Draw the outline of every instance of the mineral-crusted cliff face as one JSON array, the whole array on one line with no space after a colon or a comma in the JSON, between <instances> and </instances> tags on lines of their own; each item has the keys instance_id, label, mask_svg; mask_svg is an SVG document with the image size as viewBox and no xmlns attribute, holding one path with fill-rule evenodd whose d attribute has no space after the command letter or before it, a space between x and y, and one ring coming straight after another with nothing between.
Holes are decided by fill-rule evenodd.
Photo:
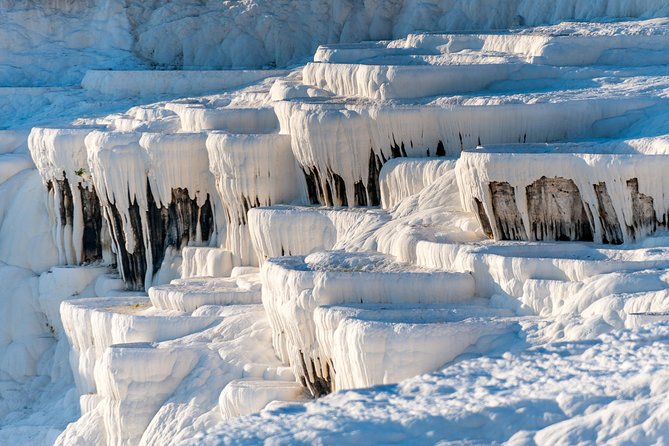
<instances>
[{"instance_id":1,"label":"mineral-crusted cliff face","mask_svg":"<svg viewBox=\"0 0 669 446\"><path fill-rule=\"evenodd\" d=\"M555 153L565 149L572 151L574 147L556 145L554 152L547 147L524 147L525 153L510 154L514 146L466 151L458 166L460 183L463 188L463 203L477 215L488 236L497 240L566 241L594 241L609 244L618 244L642 239L667 225L667 202L661 188L664 180L657 176L668 159L664 153L647 155L642 154L570 153ZM584 146L583 151L592 151L592 146ZM638 172L646 172L642 178Z\"/></svg>"},{"instance_id":2,"label":"mineral-crusted cliff face","mask_svg":"<svg viewBox=\"0 0 669 446\"><path fill-rule=\"evenodd\" d=\"M569 19L582 20L605 16L636 17L662 16L668 12L662 1L620 0L593 3L589 0L572 0L569 6L551 1L523 2L517 0L475 7L467 0L443 0L429 4L416 0L369 2L341 2L333 0L317 0L306 2L268 1L227 2L188 0L109 0L69 0L29 1L3 0L0 4L0 48L5 56L0 64L0 85L73 85L80 81L86 69L112 69L140 67L211 68L284 66L310 56L319 44L396 38L417 30L430 31L502 29L523 25L537 25ZM58 53L58 58L43 56Z\"/></svg>"},{"instance_id":3,"label":"mineral-crusted cliff face","mask_svg":"<svg viewBox=\"0 0 669 446\"><path fill-rule=\"evenodd\" d=\"M47 188L50 214L53 225L53 235L58 247L60 263L73 265L103 262L112 263L112 259L109 243L108 227L103 219L99 197L92 182L86 158L85 137L93 129L87 128L58 129L42 128L34 128L29 137L29 148Z\"/></svg>"},{"instance_id":4,"label":"mineral-crusted cliff face","mask_svg":"<svg viewBox=\"0 0 669 446\"><path fill-rule=\"evenodd\" d=\"M86 138L88 153L88 163L91 169L95 184L101 195L106 217L111 229L111 235L121 275L132 289L141 289L150 286L153 277L161 267L169 247L179 250L190 242L207 244L216 232L212 202L209 189L211 180L205 145L206 135L198 133L190 134L155 134L92 132Z\"/></svg>"},{"instance_id":5,"label":"mineral-crusted cliff face","mask_svg":"<svg viewBox=\"0 0 669 446\"><path fill-rule=\"evenodd\" d=\"M207 139L210 169L215 179L216 189L220 197L227 222L226 246L234 255L235 263L241 265L257 265L259 260L251 242L248 226L247 213L252 208L282 203L305 203L304 185L302 179L298 176L289 136L276 134L232 134L220 132L212 132Z\"/></svg>"},{"instance_id":6,"label":"mineral-crusted cliff face","mask_svg":"<svg viewBox=\"0 0 669 446\"><path fill-rule=\"evenodd\" d=\"M415 399L403 407L374 405L391 442L421 438L435 426L434 406L454 418L442 438L485 443L509 442L518 421L521 440L536 441L535 430L564 421L570 435L599 414L604 376L619 378L618 368L587 362L599 386L591 389L593 399L573 397L572 375L536 403L532 389L557 372L546 368L532 377L517 373L534 360L518 353L529 345L585 339L667 317L669 252L666 236L652 236L667 225L669 202L667 115L669 18L640 22L565 23L545 28L469 34L413 34L399 40L323 46L308 65L292 70L150 71L94 71L79 89L29 89L34 101L59 99L44 112L76 106L59 116L63 128L34 128L28 146L39 172L16 173L30 164L14 133L1 132L0 158L0 261L0 277L8 290L0 292L0 350L0 378L4 395L8 379L29 384L29 392L48 380L65 397L45 411L72 409L61 417L63 433L55 444L176 444L199 441L202 431L228 433L225 418L268 409L260 416L245 419L251 436L290 411L302 423L323 407L352 406L366 417L357 400L412 391L430 396L430 405L408 424L419 434L397 437L406 427L395 414L414 413ZM666 389L652 375L622 386L601 405L604 411L640 401L666 400ZM249 2L234 2L237 11L253 4L259 9L238 17L249 29L238 44L250 52L256 47L245 39L272 28L250 29L255 14L267 7L328 6L329 2ZM582 1L562 2L498 2L501 24L515 8L581 14ZM447 385L434 394L435 383L461 364L477 404L449 407L469 397ZM409 383L336 395L298 411L273 403L382 384L413 378ZM623 371L664 370L665 358L646 354L627 362L611 359ZM523 397L499 411L501 376L522 389ZM153 10L176 15L176 2L148 3L134 12L149 21ZM619 417L622 431L646 434L646 419ZM496 358L470 359L493 351L504 362L503 375L485 375ZM623 334L660 348L667 342L637 331ZM171 43L161 55L179 62L198 55L173 53ZM17 398L10 409L0 400L0 412L13 409L23 418L25 404ZM209 16L201 19L186 2L179 2L207 32ZM544 418L518 412L528 401ZM527 350L555 356L555 344ZM0 430L0 442L23 430ZM161 25L162 33L182 25L179 20ZM212 50L193 38L204 59ZM52 213L53 250L45 208ZM429 10L466 3L446 0ZM409 7L421 10L423 2L394 2ZM76 383L59 384L71 372ZM384 2L366 2L370 12ZM624 3L605 2L613 11ZM467 364L485 365L468 372Z\"/></svg>"}]
</instances>

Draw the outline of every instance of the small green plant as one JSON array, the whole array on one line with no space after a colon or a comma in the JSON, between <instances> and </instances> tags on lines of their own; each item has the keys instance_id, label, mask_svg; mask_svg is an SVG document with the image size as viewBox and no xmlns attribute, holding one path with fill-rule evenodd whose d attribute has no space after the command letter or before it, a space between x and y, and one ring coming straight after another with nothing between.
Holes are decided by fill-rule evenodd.
<instances>
[{"instance_id":1,"label":"small green plant","mask_svg":"<svg viewBox=\"0 0 669 446\"><path fill-rule=\"evenodd\" d=\"M74 173L78 176L82 177L84 175L85 171L86 170L82 167L78 169L74 172Z\"/></svg>"}]
</instances>

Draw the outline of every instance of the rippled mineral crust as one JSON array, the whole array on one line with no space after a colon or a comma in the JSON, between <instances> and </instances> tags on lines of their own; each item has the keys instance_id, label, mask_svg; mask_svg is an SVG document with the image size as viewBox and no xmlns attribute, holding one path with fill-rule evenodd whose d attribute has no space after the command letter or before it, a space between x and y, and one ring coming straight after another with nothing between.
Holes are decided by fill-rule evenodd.
<instances>
[{"instance_id":1,"label":"rippled mineral crust","mask_svg":"<svg viewBox=\"0 0 669 446\"><path fill-rule=\"evenodd\" d=\"M109 0L20 2L0 1L0 444L88 445L347 444L665 444L669 442L669 236L669 195L664 180L669 153L669 6L661 0L505 0L283 1Z\"/></svg>"}]
</instances>

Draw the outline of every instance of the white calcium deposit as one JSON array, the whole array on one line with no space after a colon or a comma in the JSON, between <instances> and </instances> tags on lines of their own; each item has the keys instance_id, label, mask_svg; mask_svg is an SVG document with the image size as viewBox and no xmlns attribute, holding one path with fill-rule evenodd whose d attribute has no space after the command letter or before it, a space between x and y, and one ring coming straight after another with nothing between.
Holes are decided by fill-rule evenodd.
<instances>
[{"instance_id":1,"label":"white calcium deposit","mask_svg":"<svg viewBox=\"0 0 669 446\"><path fill-rule=\"evenodd\" d=\"M669 196L664 180L669 150L669 6L661 0L455 0L277 1L113 0L22 2L0 1L0 444L46 445L383 444L666 444L669 440L669 326Z\"/></svg>"}]
</instances>

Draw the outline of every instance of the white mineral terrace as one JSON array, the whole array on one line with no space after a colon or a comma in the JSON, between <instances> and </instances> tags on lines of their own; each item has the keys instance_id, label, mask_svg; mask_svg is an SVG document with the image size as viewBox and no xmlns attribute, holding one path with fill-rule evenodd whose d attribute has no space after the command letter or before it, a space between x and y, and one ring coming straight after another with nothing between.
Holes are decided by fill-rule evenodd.
<instances>
[{"instance_id":1,"label":"white mineral terrace","mask_svg":"<svg viewBox=\"0 0 669 446\"><path fill-rule=\"evenodd\" d=\"M304 202L306 194L302 178L298 176L295 160L292 155L289 136L277 134L247 135L216 132L208 134L207 145L210 169L215 179L217 190L224 206L228 229L225 247L234 253L238 265L257 265L256 255L251 244L246 215L250 208L281 203Z\"/></svg>"},{"instance_id":2,"label":"white mineral terrace","mask_svg":"<svg viewBox=\"0 0 669 446\"><path fill-rule=\"evenodd\" d=\"M88 72L72 67L58 87L0 87L0 368L0 444L114 445L205 444L436 444L666 444L669 437L667 358L669 307L669 150L669 6L657 0L495 2L486 8L461 0L428 3L403 0L379 13L380 2L335 8L330 0L284 4L251 0L228 6L238 19L222 22L219 6L168 1L157 7L113 0L92 16L76 1L49 10L62 24L89 21L100 30L128 26L129 41L110 35L109 48L99 48ZM0 3L0 53L5 32L14 34L18 53L30 48L21 29L10 27ZM293 13L309 9L310 27L274 28L274 19L293 24ZM206 69L245 65L242 60L261 61L267 69ZM300 33L290 48L278 46L283 33ZM43 34L49 19L40 12L31 26ZM454 33L416 32L418 21L428 29L459 29ZM0 60L0 83L14 71ZM105 70L109 53L126 61ZM351 8L357 21L338 22Z\"/></svg>"},{"instance_id":3,"label":"white mineral terrace","mask_svg":"<svg viewBox=\"0 0 669 446\"><path fill-rule=\"evenodd\" d=\"M633 241L655 231L657 227L666 227L669 204L664 193L663 170L669 162L667 154L626 153L611 145L612 153L606 153L606 147L574 144L563 146L514 146L483 148L464 151L457 168L463 203L467 210L485 215L496 239L549 240L565 238L569 240L594 240L605 243L620 243Z\"/></svg>"},{"instance_id":4,"label":"white mineral terrace","mask_svg":"<svg viewBox=\"0 0 669 446\"><path fill-rule=\"evenodd\" d=\"M170 284L151 287L148 293L154 308L165 310L171 310L190 313L203 305L239 305L261 303L261 283L256 274L238 276L234 278L205 278L175 279Z\"/></svg>"},{"instance_id":5,"label":"white mineral terrace","mask_svg":"<svg viewBox=\"0 0 669 446\"><path fill-rule=\"evenodd\" d=\"M255 83L267 77L282 75L288 72L280 70L238 70L216 71L122 71L109 70L111 71L88 71L82 81L82 87L91 93L96 93L118 97L129 96L141 97L149 95L168 94L185 96L191 94L224 90Z\"/></svg>"},{"instance_id":6,"label":"white mineral terrace","mask_svg":"<svg viewBox=\"0 0 669 446\"><path fill-rule=\"evenodd\" d=\"M330 253L316 253L306 257L290 257L271 259L265 263L262 270L263 286L262 300L273 328L275 349L280 358L291 365L296 376L300 376L313 395L318 395L330 390L332 380L327 360L321 351L316 336L313 313L318 306L349 303L424 303L429 304L457 302L471 298L474 293L474 280L470 274L429 271L407 271L408 265L395 264L389 257L371 254L350 254L335 251Z\"/></svg>"},{"instance_id":7,"label":"white mineral terrace","mask_svg":"<svg viewBox=\"0 0 669 446\"><path fill-rule=\"evenodd\" d=\"M71 348L70 360L80 394L95 392L94 368L110 345L133 342L157 342L181 337L209 326L216 318L211 316L198 317L156 313L149 300L143 297L129 297L125 298L104 298L82 299L64 302L61 306L61 316Z\"/></svg>"},{"instance_id":8,"label":"white mineral terrace","mask_svg":"<svg viewBox=\"0 0 669 446\"><path fill-rule=\"evenodd\" d=\"M466 352L483 353L507 334L520 330L514 320L503 316L512 316L513 312L476 306L394 305L352 305L348 306L320 306L314 312L317 340L322 349L321 360L328 361L333 390L366 387L381 383L393 383L438 368Z\"/></svg>"},{"instance_id":9,"label":"white mineral terrace","mask_svg":"<svg viewBox=\"0 0 669 446\"><path fill-rule=\"evenodd\" d=\"M104 233L108 232L104 225L99 209L99 199L92 183L91 173L88 165L85 138L93 129L89 127L76 127L67 129L45 128L33 128L28 139L28 145L33 160L45 184L49 190L48 206L53 227L54 237L59 253L59 262L63 264L77 264L100 260L104 257L109 263L111 254L107 243L103 243Z\"/></svg>"}]
</instances>

